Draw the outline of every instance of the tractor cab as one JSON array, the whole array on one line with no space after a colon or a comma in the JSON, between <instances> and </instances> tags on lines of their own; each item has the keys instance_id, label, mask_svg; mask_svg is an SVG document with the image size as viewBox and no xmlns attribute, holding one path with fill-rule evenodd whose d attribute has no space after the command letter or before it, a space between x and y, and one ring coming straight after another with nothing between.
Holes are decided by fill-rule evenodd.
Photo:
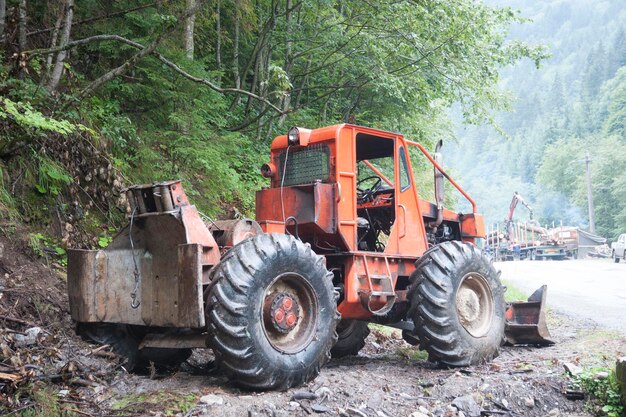
<instances>
[{"instance_id":1,"label":"tractor cab","mask_svg":"<svg viewBox=\"0 0 626 417\"><path fill-rule=\"evenodd\" d=\"M391 255L418 257L432 245L449 240L461 240L472 242L483 235L482 217L475 213L475 204L455 182L450 181L472 204L473 212L463 215L443 208L443 173L436 168L440 164L419 144L405 139L402 135L358 126L344 124L313 130L292 128L287 135L277 137L271 145L271 160L262 167L261 173L272 181L269 187L257 192L256 217L264 231L294 234L311 245L318 253L357 252L381 252ZM420 198L412 165L418 166L424 157L435 165L435 203Z\"/></svg>"}]
</instances>

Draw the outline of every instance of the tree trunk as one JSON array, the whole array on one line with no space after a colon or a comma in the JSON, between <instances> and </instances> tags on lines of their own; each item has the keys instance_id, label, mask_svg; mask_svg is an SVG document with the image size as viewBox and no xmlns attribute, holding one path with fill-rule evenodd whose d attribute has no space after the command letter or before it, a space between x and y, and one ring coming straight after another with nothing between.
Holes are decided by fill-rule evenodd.
<instances>
[{"instance_id":1,"label":"tree trunk","mask_svg":"<svg viewBox=\"0 0 626 417\"><path fill-rule=\"evenodd\" d=\"M185 24L185 34L184 45L187 59L194 60L194 30L196 14L192 12L187 18ZM196 5L196 0L186 0L186 6L187 10L195 9Z\"/></svg>"},{"instance_id":2,"label":"tree trunk","mask_svg":"<svg viewBox=\"0 0 626 417\"><path fill-rule=\"evenodd\" d=\"M58 13L58 16L51 37L50 48L55 48L57 45L58 37L63 20L64 14L64 8L61 8ZM46 62L45 73L42 73L40 85L44 86L48 79L52 65L54 54L50 52L46 57Z\"/></svg>"},{"instance_id":3,"label":"tree trunk","mask_svg":"<svg viewBox=\"0 0 626 417\"><path fill-rule=\"evenodd\" d=\"M240 76L239 71L239 40L240 36L241 4L241 0L235 0L235 25L234 30L233 53L233 59L232 68L235 86L236 88L240 88L241 84Z\"/></svg>"},{"instance_id":4,"label":"tree trunk","mask_svg":"<svg viewBox=\"0 0 626 417\"><path fill-rule=\"evenodd\" d=\"M27 40L26 33L27 5L26 0L20 0L19 6L18 41L20 51L26 51L26 44Z\"/></svg>"},{"instance_id":5,"label":"tree trunk","mask_svg":"<svg viewBox=\"0 0 626 417\"><path fill-rule=\"evenodd\" d=\"M221 48L222 39L221 28L221 0L216 0L216 38L217 36L216 45L216 62L218 71L220 71L219 75L217 79L218 85L222 86L221 85L221 75L222 67Z\"/></svg>"},{"instance_id":6,"label":"tree trunk","mask_svg":"<svg viewBox=\"0 0 626 417\"><path fill-rule=\"evenodd\" d=\"M56 91L62 75L64 67L64 61L67 55L67 50L62 50L57 55L55 64L47 87L50 92ZM69 42L73 17L74 0L67 0L65 8L65 22L59 43L60 48L64 46Z\"/></svg>"},{"instance_id":7,"label":"tree trunk","mask_svg":"<svg viewBox=\"0 0 626 417\"><path fill-rule=\"evenodd\" d=\"M241 81L239 69L239 47L241 12L241 0L235 0L234 5L235 3L234 20L235 18L234 27L233 52L232 69L234 83L236 89L241 89ZM231 105L229 110L233 110L239 103L239 96L236 96Z\"/></svg>"},{"instance_id":8,"label":"tree trunk","mask_svg":"<svg viewBox=\"0 0 626 417\"><path fill-rule=\"evenodd\" d=\"M4 39L5 22L6 18L6 0L0 0L0 41L1 43Z\"/></svg>"},{"instance_id":9,"label":"tree trunk","mask_svg":"<svg viewBox=\"0 0 626 417\"><path fill-rule=\"evenodd\" d=\"M292 0L286 0L286 7L285 24L286 30L285 53L285 57L284 70L288 77L291 78L292 56L292 29L291 24ZM285 92L283 99L282 108L284 112L288 111L291 101L291 96L290 92ZM279 118L278 125L280 127L282 126L288 114L285 113Z\"/></svg>"}]
</instances>

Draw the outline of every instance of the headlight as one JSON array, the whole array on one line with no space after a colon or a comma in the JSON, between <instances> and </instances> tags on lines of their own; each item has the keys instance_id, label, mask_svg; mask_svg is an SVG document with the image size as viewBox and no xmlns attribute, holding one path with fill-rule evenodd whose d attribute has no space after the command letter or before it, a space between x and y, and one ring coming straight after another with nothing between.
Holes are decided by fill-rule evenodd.
<instances>
[{"instance_id":1,"label":"headlight","mask_svg":"<svg viewBox=\"0 0 626 417\"><path fill-rule=\"evenodd\" d=\"M273 163L265 163L267 164L263 164L260 171L262 176L267 177L265 178L270 178L274 175L276 171L275 167Z\"/></svg>"},{"instance_id":2,"label":"headlight","mask_svg":"<svg viewBox=\"0 0 626 417\"><path fill-rule=\"evenodd\" d=\"M297 127L293 127L289 129L288 134L288 144L291 145L298 145L300 141L300 133Z\"/></svg>"}]
</instances>

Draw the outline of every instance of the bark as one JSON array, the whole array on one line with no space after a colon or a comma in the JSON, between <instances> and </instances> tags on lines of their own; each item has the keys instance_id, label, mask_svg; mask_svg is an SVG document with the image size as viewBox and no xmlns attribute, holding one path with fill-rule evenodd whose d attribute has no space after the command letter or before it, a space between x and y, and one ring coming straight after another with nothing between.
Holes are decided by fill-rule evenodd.
<instances>
[{"instance_id":1,"label":"bark","mask_svg":"<svg viewBox=\"0 0 626 417\"><path fill-rule=\"evenodd\" d=\"M48 90L52 92L56 91L64 69L64 62L67 55L67 50L63 49L57 55L55 64L47 86ZM74 0L67 0L65 7L65 19L63 31L59 42L59 46L62 47L69 43L73 18Z\"/></svg>"},{"instance_id":2,"label":"bark","mask_svg":"<svg viewBox=\"0 0 626 417\"><path fill-rule=\"evenodd\" d=\"M221 0L217 0L216 3L216 62L218 71L220 71L220 75L218 77L218 84L221 84L222 59L221 54L221 45L222 41L221 26Z\"/></svg>"},{"instance_id":3,"label":"bark","mask_svg":"<svg viewBox=\"0 0 626 417\"><path fill-rule=\"evenodd\" d=\"M58 15L53 32L51 37L50 48L53 48L57 46L59 32L63 21L64 13L63 7L59 12ZM40 85L44 86L48 78L52 65L53 57L54 57L53 53L47 54L46 61L45 74L42 74L41 78Z\"/></svg>"},{"instance_id":4,"label":"bark","mask_svg":"<svg viewBox=\"0 0 626 417\"><path fill-rule=\"evenodd\" d=\"M6 16L6 0L0 0L0 42L4 40L4 35Z\"/></svg>"},{"instance_id":5,"label":"bark","mask_svg":"<svg viewBox=\"0 0 626 417\"><path fill-rule=\"evenodd\" d=\"M285 53L285 57L284 70L288 77L291 78L292 56L292 26L291 22L292 6L292 0L287 0L286 5L286 11L285 20L286 30ZM289 108L291 100L291 96L290 92L285 92L282 105L283 111L286 112ZM284 113L280 118L278 122L278 127L282 126L288 114Z\"/></svg>"},{"instance_id":6,"label":"bark","mask_svg":"<svg viewBox=\"0 0 626 417\"><path fill-rule=\"evenodd\" d=\"M184 44L186 56L188 59L193 60L194 58L194 30L196 14L194 12L189 15L186 19L185 26L185 35ZM186 0L186 6L187 10L195 10L196 6L196 0Z\"/></svg>"},{"instance_id":7,"label":"bark","mask_svg":"<svg viewBox=\"0 0 626 417\"><path fill-rule=\"evenodd\" d=\"M234 16L234 29L233 50L233 54L231 68L233 75L234 84L236 89L241 89L241 80L239 68L239 46L240 36L241 14L241 0L235 0L234 3L235 7ZM236 96L232 102L230 108L232 112L239 103L239 96Z\"/></svg>"},{"instance_id":8,"label":"bark","mask_svg":"<svg viewBox=\"0 0 626 417\"><path fill-rule=\"evenodd\" d=\"M26 33L27 6L26 0L20 0L19 6L18 39L19 50L22 51L26 50L26 40L27 42Z\"/></svg>"}]
</instances>

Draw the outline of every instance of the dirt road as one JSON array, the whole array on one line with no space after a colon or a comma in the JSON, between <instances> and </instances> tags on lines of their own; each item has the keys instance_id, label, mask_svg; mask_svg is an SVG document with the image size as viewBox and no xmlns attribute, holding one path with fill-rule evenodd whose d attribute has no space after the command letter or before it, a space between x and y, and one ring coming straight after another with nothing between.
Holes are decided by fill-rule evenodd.
<instances>
[{"instance_id":1,"label":"dirt road","mask_svg":"<svg viewBox=\"0 0 626 417\"><path fill-rule=\"evenodd\" d=\"M626 336L626 263L615 264L610 260L571 260L569 261L529 261L499 262L494 265L502 271L501 279L530 294L535 289L544 284L548 284L548 306L571 317L591 320L608 329L615 330Z\"/></svg>"}]
</instances>

